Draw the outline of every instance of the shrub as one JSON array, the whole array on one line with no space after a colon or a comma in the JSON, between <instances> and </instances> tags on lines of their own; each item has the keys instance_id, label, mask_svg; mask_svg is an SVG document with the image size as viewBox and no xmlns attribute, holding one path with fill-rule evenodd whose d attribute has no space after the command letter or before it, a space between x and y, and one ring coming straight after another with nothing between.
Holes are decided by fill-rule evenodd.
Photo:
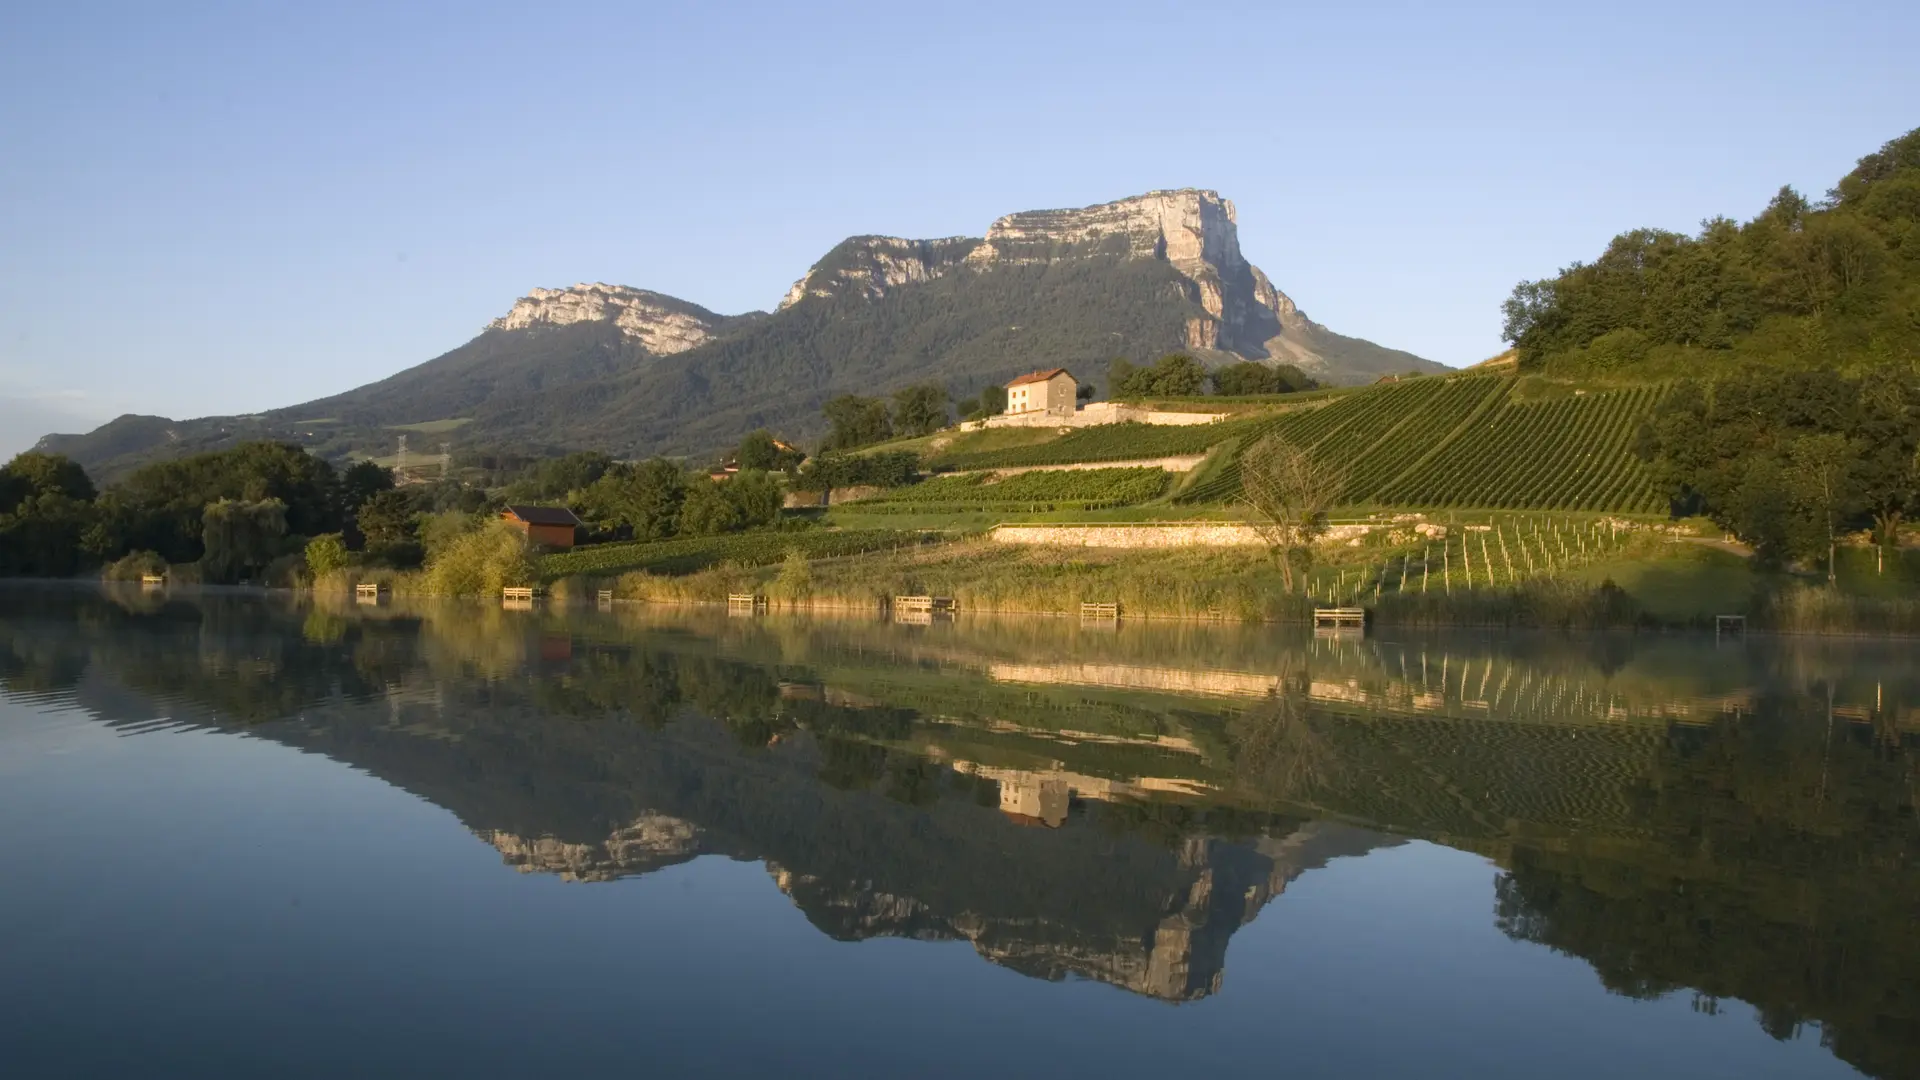
<instances>
[{"instance_id":1,"label":"shrub","mask_svg":"<svg viewBox=\"0 0 1920 1080\"><path fill-rule=\"evenodd\" d=\"M166 575L169 568L164 559L153 551L136 551L109 563L103 568L103 579L110 581L137 581L147 575Z\"/></svg>"},{"instance_id":2,"label":"shrub","mask_svg":"<svg viewBox=\"0 0 1920 1080\"><path fill-rule=\"evenodd\" d=\"M426 588L429 593L451 596L482 596L498 594L505 587L530 585L537 580L537 564L525 536L505 522L496 522L483 529L462 536L453 542L426 568Z\"/></svg>"},{"instance_id":3,"label":"shrub","mask_svg":"<svg viewBox=\"0 0 1920 1080\"><path fill-rule=\"evenodd\" d=\"M311 577L316 581L347 566L351 557L341 533L330 533L315 537L306 544L304 556L307 569Z\"/></svg>"},{"instance_id":4,"label":"shrub","mask_svg":"<svg viewBox=\"0 0 1920 1080\"><path fill-rule=\"evenodd\" d=\"M806 600L812 593L812 576L810 563L803 552L796 548L789 551L771 588L771 596L789 602Z\"/></svg>"}]
</instances>

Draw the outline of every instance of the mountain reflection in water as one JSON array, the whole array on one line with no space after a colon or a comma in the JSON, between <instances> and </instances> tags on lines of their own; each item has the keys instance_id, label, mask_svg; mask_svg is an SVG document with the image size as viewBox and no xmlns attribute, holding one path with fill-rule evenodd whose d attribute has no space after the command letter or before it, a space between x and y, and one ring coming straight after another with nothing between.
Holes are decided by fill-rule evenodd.
<instances>
[{"instance_id":1,"label":"mountain reflection in water","mask_svg":"<svg viewBox=\"0 0 1920 1080\"><path fill-rule=\"evenodd\" d=\"M1920 823L1920 679L1906 645L1555 638L1314 640L1266 629L1002 620L901 627L864 621L749 618L652 608L503 610L481 605L338 607L240 595L164 596L70 588L0 590L0 685L13 700L71 706L132 733L157 725L238 729L358 768L449 810L514 869L591 883L646 873L708 854L759 862L816 928L836 938L966 939L983 958L1037 978L1087 977L1169 1002L1221 992L1230 938L1297 878L1333 860L1416 838L1483 855L1499 867L1492 918L1506 935L1585 960L1612 992L1644 998L1688 991L1703 1012L1743 999L1779 1039L1813 1023L1831 1053L1873 1076L1920 1076Z\"/></svg>"}]
</instances>

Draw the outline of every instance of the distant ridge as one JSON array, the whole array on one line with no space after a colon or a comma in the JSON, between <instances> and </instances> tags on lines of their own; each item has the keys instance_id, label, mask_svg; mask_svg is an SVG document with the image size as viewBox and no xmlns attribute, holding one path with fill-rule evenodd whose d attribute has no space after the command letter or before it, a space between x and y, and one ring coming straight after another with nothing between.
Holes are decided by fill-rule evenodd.
<instances>
[{"instance_id":1,"label":"distant ridge","mask_svg":"<svg viewBox=\"0 0 1920 1080\"><path fill-rule=\"evenodd\" d=\"M1335 333L1311 320L1240 253L1233 204L1211 190L1163 190L1081 209L1026 211L995 220L985 236L919 240L863 235L839 243L795 282L774 312L726 316L665 294L603 282L529 291L471 341L432 360L356 390L254 416L177 420L125 416L89 434L48 436L41 447L71 455L105 479L151 459L260 438L292 439L326 456L391 453L398 427L471 418L445 437L462 445L509 445L538 450L597 449L627 457L710 452L763 425L804 438L818 430L820 404L840 393L885 393L909 383L938 380L959 396L1035 367L1069 367L1099 383L1113 358L1149 359L1173 350L1188 350L1210 365L1246 360L1290 364L1327 383L1357 385L1388 374L1447 370L1410 353Z\"/></svg>"}]
</instances>

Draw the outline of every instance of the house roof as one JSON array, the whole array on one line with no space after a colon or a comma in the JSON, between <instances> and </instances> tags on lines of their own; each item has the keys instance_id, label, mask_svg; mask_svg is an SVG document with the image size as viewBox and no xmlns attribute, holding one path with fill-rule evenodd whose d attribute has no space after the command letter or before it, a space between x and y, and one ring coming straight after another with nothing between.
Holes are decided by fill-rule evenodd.
<instances>
[{"instance_id":1,"label":"house roof","mask_svg":"<svg viewBox=\"0 0 1920 1080\"><path fill-rule=\"evenodd\" d=\"M1063 368L1056 368L1041 371L1037 371L1017 377L1005 385L1009 388L1034 383L1046 382L1059 375L1066 375L1071 378L1070 372Z\"/></svg>"},{"instance_id":2,"label":"house roof","mask_svg":"<svg viewBox=\"0 0 1920 1080\"><path fill-rule=\"evenodd\" d=\"M582 523L571 510L564 508L517 505L510 505L505 509L508 514L528 524L543 525L578 525Z\"/></svg>"}]
</instances>

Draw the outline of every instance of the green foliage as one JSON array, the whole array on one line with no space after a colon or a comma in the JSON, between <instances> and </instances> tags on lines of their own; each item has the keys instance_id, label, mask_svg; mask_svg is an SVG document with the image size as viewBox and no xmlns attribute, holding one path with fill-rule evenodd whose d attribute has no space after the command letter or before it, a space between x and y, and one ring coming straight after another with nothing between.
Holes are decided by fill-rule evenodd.
<instances>
[{"instance_id":1,"label":"green foliage","mask_svg":"<svg viewBox=\"0 0 1920 1080\"><path fill-rule=\"evenodd\" d=\"M781 565L781 569L772 586L772 594L775 598L791 602L806 600L811 595L812 587L812 575L810 561L804 552L796 548L789 550Z\"/></svg>"},{"instance_id":2,"label":"green foliage","mask_svg":"<svg viewBox=\"0 0 1920 1080\"><path fill-rule=\"evenodd\" d=\"M563 498L588 488L614 468L614 462L608 455L595 451L582 451L537 461L520 477L508 483L502 497L506 503L520 503Z\"/></svg>"},{"instance_id":3,"label":"green foliage","mask_svg":"<svg viewBox=\"0 0 1920 1080\"><path fill-rule=\"evenodd\" d=\"M1224 366L1213 371L1209 377L1214 393L1223 396L1248 396L1292 393L1315 388L1319 385L1295 367L1288 365L1269 365L1253 362L1243 362Z\"/></svg>"},{"instance_id":4,"label":"green foliage","mask_svg":"<svg viewBox=\"0 0 1920 1080\"><path fill-rule=\"evenodd\" d=\"M418 519L412 500L403 492L389 489L375 494L358 508L355 520L357 529L363 538L364 549L372 556L399 566L417 565L421 553L418 532Z\"/></svg>"},{"instance_id":5,"label":"green foliage","mask_svg":"<svg viewBox=\"0 0 1920 1080\"><path fill-rule=\"evenodd\" d=\"M948 410L950 395L942 384L929 382L910 385L895 392L893 397L892 428L898 435L909 437L925 436L948 426L950 420Z\"/></svg>"},{"instance_id":6,"label":"green foliage","mask_svg":"<svg viewBox=\"0 0 1920 1080\"><path fill-rule=\"evenodd\" d=\"M423 516L418 527L418 533L425 557L429 562L436 558L460 538L485 526L492 518L485 515L449 510Z\"/></svg>"},{"instance_id":7,"label":"green foliage","mask_svg":"<svg viewBox=\"0 0 1920 1080\"><path fill-rule=\"evenodd\" d=\"M1191 356L1183 353L1172 353L1164 356L1150 368L1136 368L1125 360L1115 360L1109 371L1110 397L1116 399L1192 396L1201 392L1207 381L1206 369Z\"/></svg>"},{"instance_id":8,"label":"green foliage","mask_svg":"<svg viewBox=\"0 0 1920 1080\"><path fill-rule=\"evenodd\" d=\"M23 502L45 495L57 495L79 502L91 502L96 495L93 483L79 464L64 456L33 451L27 451L16 456L0 470L0 514L15 513Z\"/></svg>"},{"instance_id":9,"label":"green foliage","mask_svg":"<svg viewBox=\"0 0 1920 1080\"><path fill-rule=\"evenodd\" d=\"M316 581L327 575L346 568L350 564L351 556L341 533L329 533L310 539L304 551L305 563L310 576Z\"/></svg>"},{"instance_id":10,"label":"green foliage","mask_svg":"<svg viewBox=\"0 0 1920 1080\"><path fill-rule=\"evenodd\" d=\"M779 481L770 472L744 469L728 479L722 485L722 492L736 511L739 527L749 529L773 525L778 521L784 500L784 495Z\"/></svg>"},{"instance_id":11,"label":"green foliage","mask_svg":"<svg viewBox=\"0 0 1920 1080\"><path fill-rule=\"evenodd\" d=\"M593 545L544 556L540 561L540 575L544 580L579 574L610 575L633 571L669 574L686 574L724 563L752 566L779 563L795 550L813 559L837 557L890 548L912 546L922 542L922 534L897 530L835 530L818 529L795 532L758 532L680 539L662 542Z\"/></svg>"},{"instance_id":12,"label":"green foliage","mask_svg":"<svg viewBox=\"0 0 1920 1080\"><path fill-rule=\"evenodd\" d=\"M751 432L742 439L734 454L734 463L742 470L755 470L767 472L789 472L800 466L805 454L775 438L768 430L761 428Z\"/></svg>"},{"instance_id":13,"label":"green foliage","mask_svg":"<svg viewBox=\"0 0 1920 1080\"><path fill-rule=\"evenodd\" d=\"M1793 367L1875 364L1920 357L1920 323L1911 317L1920 288L1920 129L1861 159L1855 170L1840 180L1827 203L1814 205L1790 188L1782 188L1765 210L1745 225L1723 218L1709 220L1694 237L1644 228L1619 235L1593 263L1575 263L1553 278L1521 283L1504 305L1506 338L1517 347L1522 369L1605 374L1631 373L1651 367L1676 373L1698 353Z\"/></svg>"},{"instance_id":14,"label":"green foliage","mask_svg":"<svg viewBox=\"0 0 1920 1080\"><path fill-rule=\"evenodd\" d=\"M727 497L721 485L704 476L695 476L688 483L677 521L677 534L697 537L715 535L736 530L741 524L739 509Z\"/></svg>"},{"instance_id":15,"label":"green foliage","mask_svg":"<svg viewBox=\"0 0 1920 1080\"><path fill-rule=\"evenodd\" d=\"M124 582L139 581L148 576L165 576L168 570L168 563L156 553L148 551L136 551L106 564L102 571L103 580Z\"/></svg>"},{"instance_id":16,"label":"green foliage","mask_svg":"<svg viewBox=\"0 0 1920 1080\"><path fill-rule=\"evenodd\" d=\"M274 499L284 504L287 534L311 536L341 528L338 482L330 465L294 444L252 441L229 449L144 466L101 496L86 541L88 549L101 558L109 558L130 550L154 550L173 563L194 562L203 555L203 508L223 500L253 503Z\"/></svg>"},{"instance_id":17,"label":"green foliage","mask_svg":"<svg viewBox=\"0 0 1920 1080\"><path fill-rule=\"evenodd\" d=\"M810 492L853 486L895 487L912 482L918 472L919 456L911 451L890 451L856 455L823 453L807 461L794 482L794 490Z\"/></svg>"},{"instance_id":18,"label":"green foliage","mask_svg":"<svg viewBox=\"0 0 1920 1080\"><path fill-rule=\"evenodd\" d=\"M687 493L687 481L680 468L670 462L657 458L635 465L619 464L612 467L581 494L576 509L587 519L603 528L623 530L637 540L663 539L675 531L680 510Z\"/></svg>"},{"instance_id":19,"label":"green foliage","mask_svg":"<svg viewBox=\"0 0 1920 1080\"><path fill-rule=\"evenodd\" d=\"M1704 513L1749 544L1768 562L1822 555L1830 566L1835 534L1874 525L1890 536L1920 500L1920 384L1914 376L1880 369L1855 379L1832 373L1761 369L1748 370L1710 384L1684 383L1648 424L1644 452L1656 463L1660 479L1676 510Z\"/></svg>"},{"instance_id":20,"label":"green foliage","mask_svg":"<svg viewBox=\"0 0 1920 1080\"><path fill-rule=\"evenodd\" d=\"M350 511L361 506L378 493L392 490L395 486L392 471L374 461L364 460L352 464L343 471L340 478L342 505Z\"/></svg>"},{"instance_id":21,"label":"green foliage","mask_svg":"<svg viewBox=\"0 0 1920 1080\"><path fill-rule=\"evenodd\" d=\"M885 400L848 394L827 401L821 409L831 428L822 445L822 452L853 449L886 440L893 435L892 423Z\"/></svg>"},{"instance_id":22,"label":"green foliage","mask_svg":"<svg viewBox=\"0 0 1920 1080\"><path fill-rule=\"evenodd\" d=\"M1004 385L994 383L983 388L978 397L960 403L960 411L962 418L983 418L1005 414L1009 393ZM1081 389L1090 393L1090 384L1082 384Z\"/></svg>"},{"instance_id":23,"label":"green foliage","mask_svg":"<svg viewBox=\"0 0 1920 1080\"><path fill-rule=\"evenodd\" d=\"M208 505L203 512L203 555L200 561L205 581L215 583L232 583L257 572L281 554L281 539L287 535L287 506L279 500L270 498L256 501L223 499Z\"/></svg>"},{"instance_id":24,"label":"green foliage","mask_svg":"<svg viewBox=\"0 0 1920 1080\"><path fill-rule=\"evenodd\" d=\"M430 593L447 596L498 596L503 588L530 585L539 579L539 570L531 546L523 533L504 522L496 521L481 529L461 535L430 561L426 567L425 584Z\"/></svg>"}]
</instances>

